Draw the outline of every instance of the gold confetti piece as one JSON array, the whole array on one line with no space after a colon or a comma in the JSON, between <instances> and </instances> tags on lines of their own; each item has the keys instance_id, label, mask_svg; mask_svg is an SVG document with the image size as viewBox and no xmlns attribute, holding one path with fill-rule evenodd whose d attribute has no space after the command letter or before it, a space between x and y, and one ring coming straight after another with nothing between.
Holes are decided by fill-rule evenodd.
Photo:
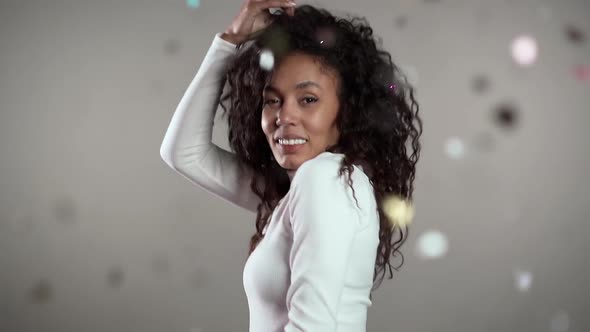
<instances>
[{"instance_id":1,"label":"gold confetti piece","mask_svg":"<svg viewBox=\"0 0 590 332\"><path fill-rule=\"evenodd\" d=\"M396 225L403 226L408 225L412 220L414 216L414 209L412 204L407 200L397 195L391 195L383 199L383 211L384 213L392 224L392 227Z\"/></svg>"}]
</instances>

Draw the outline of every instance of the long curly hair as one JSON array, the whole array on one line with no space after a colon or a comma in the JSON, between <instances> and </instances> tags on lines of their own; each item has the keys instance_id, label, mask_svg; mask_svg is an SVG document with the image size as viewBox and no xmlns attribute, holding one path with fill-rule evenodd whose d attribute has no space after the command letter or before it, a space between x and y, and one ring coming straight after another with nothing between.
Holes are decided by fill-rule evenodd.
<instances>
[{"instance_id":1,"label":"long curly hair","mask_svg":"<svg viewBox=\"0 0 590 332\"><path fill-rule=\"evenodd\" d=\"M399 252L401 259L399 266L393 268L397 271L404 261L403 254L398 250L408 236L408 227L393 223L383 211L383 200L391 195L397 195L411 201L416 164L418 160L421 146L419 138L422 132L422 122L418 115L418 105L414 98L414 90L400 70L392 61L389 53L377 48L382 42L380 38L373 36L373 31L364 18L354 17L347 19L336 17L326 10L309 5L303 5L296 8L294 17L282 12L274 15L272 23L249 40L236 45L237 52L226 68L227 91L221 97L219 102L224 111L223 117L228 111L229 145L243 166L248 167L254 174L250 186L252 191L262 199L257 208L256 232L251 238L249 256L264 236L263 231L279 201L286 195L290 186L290 180L285 170L274 160L272 151L261 127L263 87L270 81L273 71L261 68L260 61L261 51L270 50L276 63L289 54L296 51L312 56L323 65L339 72L341 82L338 93L340 107L336 120L340 135L337 144L324 150L345 154L338 174L348 171L348 182L352 189L351 171L354 163L363 161L370 165L372 171L369 178L376 198L380 221L379 242L375 264L372 291L380 286L387 265L392 279L392 265L389 260ZM378 272L383 272L376 288L375 283ZM229 99L229 105L224 105Z\"/></svg>"}]
</instances>

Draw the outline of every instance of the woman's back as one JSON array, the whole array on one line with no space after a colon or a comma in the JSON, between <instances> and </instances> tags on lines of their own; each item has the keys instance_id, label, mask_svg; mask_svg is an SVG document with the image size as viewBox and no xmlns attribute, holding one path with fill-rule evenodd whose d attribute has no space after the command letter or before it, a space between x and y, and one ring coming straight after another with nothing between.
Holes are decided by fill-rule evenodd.
<instances>
[{"instance_id":1,"label":"woman's back","mask_svg":"<svg viewBox=\"0 0 590 332\"><path fill-rule=\"evenodd\" d=\"M297 171L288 193L274 211L264 237L248 259L244 267L243 282L249 305L250 332L319 331L362 332L366 330L367 312L372 303L369 296L373 285L373 271L379 240L379 218L370 181L361 167L355 166L352 175L354 191L349 187L345 176L337 176L343 155L325 152L306 162Z\"/></svg>"}]
</instances>

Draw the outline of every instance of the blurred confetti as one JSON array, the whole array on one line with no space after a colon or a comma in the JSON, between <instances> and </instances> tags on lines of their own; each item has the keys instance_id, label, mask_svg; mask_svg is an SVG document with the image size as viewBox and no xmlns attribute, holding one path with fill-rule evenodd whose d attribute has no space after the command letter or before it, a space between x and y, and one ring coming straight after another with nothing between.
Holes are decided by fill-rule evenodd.
<instances>
[{"instance_id":1,"label":"blurred confetti","mask_svg":"<svg viewBox=\"0 0 590 332\"><path fill-rule=\"evenodd\" d=\"M448 139L445 146L445 150L448 157L452 159L458 159L464 156L465 150L464 144L462 140L456 137L453 137Z\"/></svg>"},{"instance_id":2,"label":"blurred confetti","mask_svg":"<svg viewBox=\"0 0 590 332\"><path fill-rule=\"evenodd\" d=\"M400 93L400 88L399 90L397 84L386 84L386 86L390 92L392 94L396 94Z\"/></svg>"},{"instance_id":3,"label":"blurred confetti","mask_svg":"<svg viewBox=\"0 0 590 332\"><path fill-rule=\"evenodd\" d=\"M396 195L390 195L385 197L382 204L384 213L388 218L392 226L396 224L403 227L409 224L412 220L414 216L414 209L412 203L400 196Z\"/></svg>"},{"instance_id":4,"label":"blurred confetti","mask_svg":"<svg viewBox=\"0 0 590 332\"><path fill-rule=\"evenodd\" d=\"M417 252L419 257L426 259L430 259L439 258L446 254L448 250L448 241L445 235L437 231L431 230L423 233L419 236L417 244Z\"/></svg>"},{"instance_id":5,"label":"blurred confetti","mask_svg":"<svg viewBox=\"0 0 590 332\"><path fill-rule=\"evenodd\" d=\"M179 40L175 39L169 39L164 42L163 48L166 55L174 55L178 53L181 48L182 44Z\"/></svg>"},{"instance_id":6,"label":"blurred confetti","mask_svg":"<svg viewBox=\"0 0 590 332\"><path fill-rule=\"evenodd\" d=\"M30 293L30 297L32 302L37 303L45 303L49 301L53 298L53 290L52 286L47 280L41 280L31 288Z\"/></svg>"},{"instance_id":7,"label":"blurred confetti","mask_svg":"<svg viewBox=\"0 0 590 332\"><path fill-rule=\"evenodd\" d=\"M124 280L124 273L122 268L118 266L115 266L110 268L107 274L107 284L112 288L117 288L121 286Z\"/></svg>"},{"instance_id":8,"label":"blurred confetti","mask_svg":"<svg viewBox=\"0 0 590 332\"><path fill-rule=\"evenodd\" d=\"M402 29L406 27L407 23L408 20L406 16L397 16L394 20L394 24L397 28Z\"/></svg>"},{"instance_id":9,"label":"blurred confetti","mask_svg":"<svg viewBox=\"0 0 590 332\"><path fill-rule=\"evenodd\" d=\"M330 48L334 47L336 42L336 38L334 30L330 28L321 28L316 31L316 41L320 44L322 48Z\"/></svg>"},{"instance_id":10,"label":"blurred confetti","mask_svg":"<svg viewBox=\"0 0 590 332\"><path fill-rule=\"evenodd\" d=\"M188 1L186 3L189 8L197 9L200 5L200 0L186 0Z\"/></svg>"},{"instance_id":11,"label":"blurred confetti","mask_svg":"<svg viewBox=\"0 0 590 332\"><path fill-rule=\"evenodd\" d=\"M589 81L590 79L590 66L586 65L576 65L574 68L574 75L577 80L582 81Z\"/></svg>"},{"instance_id":12,"label":"blurred confetti","mask_svg":"<svg viewBox=\"0 0 590 332\"><path fill-rule=\"evenodd\" d=\"M472 89L477 93L481 94L485 92L489 89L490 83L490 82L486 75L480 74L474 77L472 81Z\"/></svg>"},{"instance_id":13,"label":"blurred confetti","mask_svg":"<svg viewBox=\"0 0 590 332\"><path fill-rule=\"evenodd\" d=\"M511 54L514 61L518 64L525 67L531 66L537 59L538 50L537 43L535 39L529 36L519 36L512 41L511 48Z\"/></svg>"},{"instance_id":14,"label":"blurred confetti","mask_svg":"<svg viewBox=\"0 0 590 332\"><path fill-rule=\"evenodd\" d=\"M532 284L533 278L532 273L531 273L527 271L519 270L515 270L514 273L515 288L521 292L525 292L529 290Z\"/></svg>"},{"instance_id":15,"label":"blurred confetti","mask_svg":"<svg viewBox=\"0 0 590 332\"><path fill-rule=\"evenodd\" d=\"M504 129L513 129L517 126L518 122L518 113L516 108L513 104L505 102L498 105L494 110L494 119L496 124L500 127Z\"/></svg>"},{"instance_id":16,"label":"blurred confetti","mask_svg":"<svg viewBox=\"0 0 590 332\"><path fill-rule=\"evenodd\" d=\"M572 25L567 25L565 28L565 32L568 39L570 41L575 44L580 44L584 42L585 40L585 36L583 32L578 28Z\"/></svg>"},{"instance_id":17,"label":"blurred confetti","mask_svg":"<svg viewBox=\"0 0 590 332\"><path fill-rule=\"evenodd\" d=\"M262 69L267 71L271 71L274 65L274 57L272 51L268 49L263 49L260 53L259 64Z\"/></svg>"}]
</instances>

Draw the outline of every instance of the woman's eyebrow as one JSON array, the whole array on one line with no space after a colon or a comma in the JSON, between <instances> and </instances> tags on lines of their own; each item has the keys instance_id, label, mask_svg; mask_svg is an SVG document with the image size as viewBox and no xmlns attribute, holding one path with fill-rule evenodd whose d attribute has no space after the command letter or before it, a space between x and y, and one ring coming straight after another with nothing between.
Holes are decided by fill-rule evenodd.
<instances>
[{"instance_id":1,"label":"woman's eyebrow","mask_svg":"<svg viewBox=\"0 0 590 332\"><path fill-rule=\"evenodd\" d=\"M315 82L307 80L296 84L295 87L295 89L303 89L310 86L314 86L320 89L321 91L322 87L320 85ZM271 92L269 91L278 92L278 89L275 87L271 85L266 85L263 91L266 92Z\"/></svg>"}]
</instances>

